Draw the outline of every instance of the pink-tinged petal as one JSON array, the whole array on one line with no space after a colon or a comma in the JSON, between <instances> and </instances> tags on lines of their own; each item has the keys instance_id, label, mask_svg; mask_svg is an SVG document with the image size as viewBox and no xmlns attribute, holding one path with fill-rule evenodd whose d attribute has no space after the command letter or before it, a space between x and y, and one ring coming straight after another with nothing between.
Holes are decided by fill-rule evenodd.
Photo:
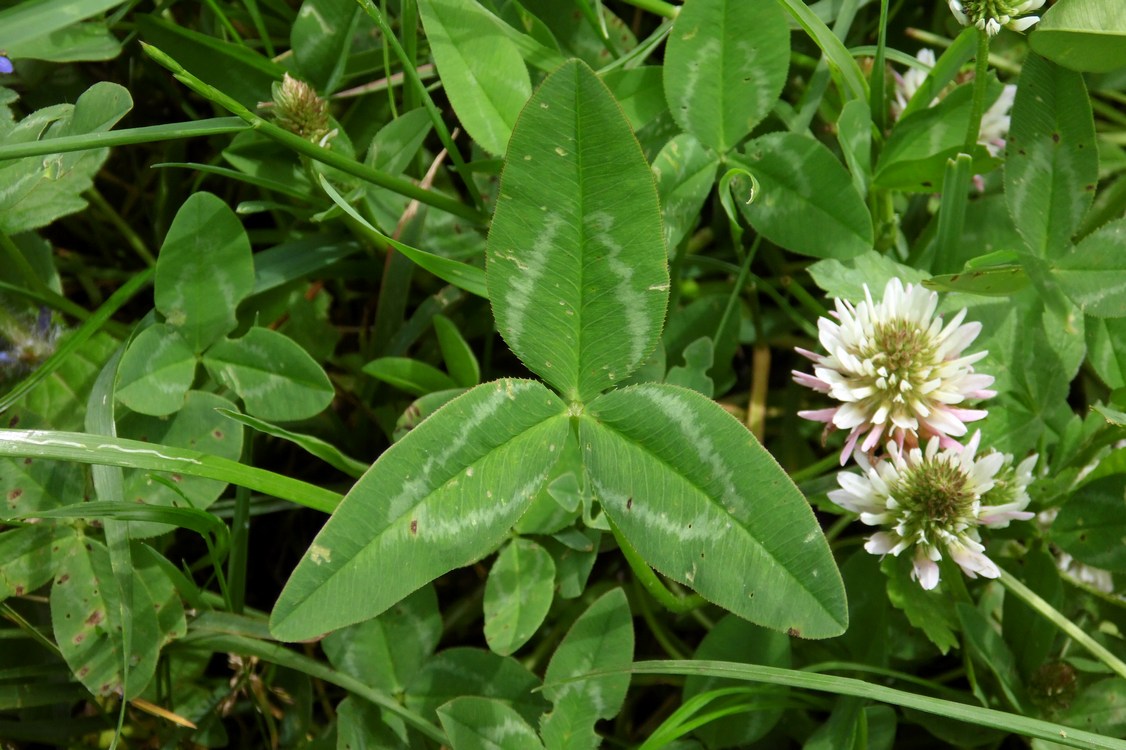
<instances>
[{"instance_id":1,"label":"pink-tinged petal","mask_svg":"<svg viewBox=\"0 0 1126 750\"><path fill-rule=\"evenodd\" d=\"M838 408L834 408L815 410L803 410L798 412L798 416L808 420L828 423L832 422Z\"/></svg>"},{"instance_id":2,"label":"pink-tinged petal","mask_svg":"<svg viewBox=\"0 0 1126 750\"><path fill-rule=\"evenodd\" d=\"M853 454L858 438L863 434L863 430L856 428L851 431L844 446L840 459L840 465L843 466L847 463L847 458Z\"/></svg>"},{"instance_id":3,"label":"pink-tinged petal","mask_svg":"<svg viewBox=\"0 0 1126 750\"><path fill-rule=\"evenodd\" d=\"M808 387L820 393L828 393L830 390L830 384L821 379L809 374L795 370L792 371L793 380L800 385Z\"/></svg>"},{"instance_id":4,"label":"pink-tinged petal","mask_svg":"<svg viewBox=\"0 0 1126 750\"><path fill-rule=\"evenodd\" d=\"M799 354L816 363L820 363L824 358L823 356L800 347L795 347L794 351Z\"/></svg>"},{"instance_id":5,"label":"pink-tinged petal","mask_svg":"<svg viewBox=\"0 0 1126 750\"><path fill-rule=\"evenodd\" d=\"M885 427L885 424L876 424L868 434L860 448L861 452L866 453L870 451L877 445Z\"/></svg>"}]
</instances>

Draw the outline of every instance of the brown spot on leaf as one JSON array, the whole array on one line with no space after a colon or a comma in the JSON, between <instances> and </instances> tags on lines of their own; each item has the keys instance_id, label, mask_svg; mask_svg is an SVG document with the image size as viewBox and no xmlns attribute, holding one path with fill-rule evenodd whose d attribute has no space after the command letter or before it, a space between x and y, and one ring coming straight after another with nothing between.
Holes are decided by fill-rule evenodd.
<instances>
[{"instance_id":1,"label":"brown spot on leaf","mask_svg":"<svg viewBox=\"0 0 1126 750\"><path fill-rule=\"evenodd\" d=\"M80 678L84 678L90 671L90 666L84 666L78 670L77 675Z\"/></svg>"},{"instance_id":2,"label":"brown spot on leaf","mask_svg":"<svg viewBox=\"0 0 1126 750\"><path fill-rule=\"evenodd\" d=\"M787 629L787 634L791 637L801 637L801 632L798 628L791 627Z\"/></svg>"},{"instance_id":3,"label":"brown spot on leaf","mask_svg":"<svg viewBox=\"0 0 1126 750\"><path fill-rule=\"evenodd\" d=\"M81 644L85 638L85 634L80 632L74 636L73 641L74 644L77 645Z\"/></svg>"},{"instance_id":4,"label":"brown spot on leaf","mask_svg":"<svg viewBox=\"0 0 1126 750\"><path fill-rule=\"evenodd\" d=\"M410 532L413 536L417 534L418 524L417 519L412 519L410 523Z\"/></svg>"},{"instance_id":5,"label":"brown spot on leaf","mask_svg":"<svg viewBox=\"0 0 1126 750\"><path fill-rule=\"evenodd\" d=\"M20 418L18 415L14 415L9 421L8 426L10 428L14 427L19 424Z\"/></svg>"},{"instance_id":6,"label":"brown spot on leaf","mask_svg":"<svg viewBox=\"0 0 1126 750\"><path fill-rule=\"evenodd\" d=\"M182 475L178 474L172 474L170 477L172 481L176 483L180 483L182 480Z\"/></svg>"},{"instance_id":7,"label":"brown spot on leaf","mask_svg":"<svg viewBox=\"0 0 1126 750\"><path fill-rule=\"evenodd\" d=\"M97 626L104 618L104 613L99 610L94 610L85 621L86 625Z\"/></svg>"},{"instance_id":8,"label":"brown spot on leaf","mask_svg":"<svg viewBox=\"0 0 1126 750\"><path fill-rule=\"evenodd\" d=\"M1053 141L1053 142L1058 143L1060 142L1060 134L1058 133L1053 133L1051 137Z\"/></svg>"},{"instance_id":9,"label":"brown spot on leaf","mask_svg":"<svg viewBox=\"0 0 1126 750\"><path fill-rule=\"evenodd\" d=\"M8 492L8 501L15 502L23 493L22 488L14 488Z\"/></svg>"},{"instance_id":10,"label":"brown spot on leaf","mask_svg":"<svg viewBox=\"0 0 1126 750\"><path fill-rule=\"evenodd\" d=\"M22 585L16 585L14 588L14 595L19 596L23 594L26 588Z\"/></svg>"},{"instance_id":11,"label":"brown spot on leaf","mask_svg":"<svg viewBox=\"0 0 1126 750\"><path fill-rule=\"evenodd\" d=\"M633 502L633 498L629 497L627 500L626 507L627 511L632 509Z\"/></svg>"},{"instance_id":12,"label":"brown spot on leaf","mask_svg":"<svg viewBox=\"0 0 1126 750\"><path fill-rule=\"evenodd\" d=\"M224 434L220 429L216 429L212 432L212 436L217 440L220 440L224 438Z\"/></svg>"},{"instance_id":13,"label":"brown spot on leaf","mask_svg":"<svg viewBox=\"0 0 1126 750\"><path fill-rule=\"evenodd\" d=\"M69 579L69 574L64 574L58 578L55 585L61 585L66 583Z\"/></svg>"}]
</instances>

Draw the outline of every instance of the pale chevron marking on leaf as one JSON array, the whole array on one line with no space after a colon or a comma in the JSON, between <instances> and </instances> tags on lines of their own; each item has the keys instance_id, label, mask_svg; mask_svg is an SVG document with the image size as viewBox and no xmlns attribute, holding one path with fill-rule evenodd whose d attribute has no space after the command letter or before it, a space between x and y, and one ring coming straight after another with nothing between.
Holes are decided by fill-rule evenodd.
<instances>
[{"instance_id":1,"label":"pale chevron marking on leaf","mask_svg":"<svg viewBox=\"0 0 1126 750\"><path fill-rule=\"evenodd\" d=\"M690 404L662 390L642 389L645 394L657 407L685 436L685 445L695 447L698 456L711 468L714 477L720 481L723 487L722 503L729 513L734 514L733 504L741 498L734 481L732 468L725 462L723 454L717 450L709 435L698 425L694 418L695 411Z\"/></svg>"},{"instance_id":2,"label":"pale chevron marking on leaf","mask_svg":"<svg viewBox=\"0 0 1126 750\"><path fill-rule=\"evenodd\" d=\"M455 538L468 531L474 530L479 526L489 527L497 519L505 515L510 510L508 501L481 505L458 517L444 516L431 516L427 505L420 505L414 517L417 521L417 532L419 539L434 543L451 538ZM545 470L521 487L516 489L509 501L520 499L531 501L550 471ZM452 486L451 482L445 486Z\"/></svg>"},{"instance_id":3,"label":"pale chevron marking on leaf","mask_svg":"<svg viewBox=\"0 0 1126 750\"><path fill-rule=\"evenodd\" d=\"M585 222L587 229L595 232L587 238L593 244L601 244L607 251L606 263L609 269L618 279L616 286L617 298L625 313L630 337L629 344L631 361L629 367L639 364L644 356L650 328L647 322L645 296L635 290L631 284L635 272L633 267L620 259L624 248L610 233L615 223L614 216L602 210L586 216Z\"/></svg>"},{"instance_id":4,"label":"pale chevron marking on leaf","mask_svg":"<svg viewBox=\"0 0 1126 750\"><path fill-rule=\"evenodd\" d=\"M520 272L511 276L511 283L505 294L505 302L508 308L506 320L513 349L519 348L524 331L524 324L527 309L531 303L537 284L545 273L556 236L566 223L561 215L549 212L544 218L544 227L528 251L522 254L523 262L518 261L513 254L505 256L498 253L494 257L512 262Z\"/></svg>"},{"instance_id":5,"label":"pale chevron marking on leaf","mask_svg":"<svg viewBox=\"0 0 1126 750\"><path fill-rule=\"evenodd\" d=\"M715 541L726 535L733 525L728 521L723 521L718 517L710 517L704 513L698 513L689 524L685 525L670 519L667 512L655 512L648 504L641 500L634 500L629 506L630 516L639 520L640 524L648 528L657 530L674 538L681 543L703 540ZM597 478L592 478L598 497L608 500L621 507L625 507L630 498L627 493L615 492L604 484Z\"/></svg>"},{"instance_id":6,"label":"pale chevron marking on leaf","mask_svg":"<svg viewBox=\"0 0 1126 750\"><path fill-rule=\"evenodd\" d=\"M500 408L506 400L513 400L519 391L525 391L539 384L532 381L521 381L505 380L497 382L486 400L475 405L469 418L463 422L458 432L445 444L445 448L441 453L428 456L417 477L404 481L401 491L387 502L387 518L397 519L416 506L418 498L433 490L430 483L431 473L444 464L467 444L470 434L483 422Z\"/></svg>"}]
</instances>

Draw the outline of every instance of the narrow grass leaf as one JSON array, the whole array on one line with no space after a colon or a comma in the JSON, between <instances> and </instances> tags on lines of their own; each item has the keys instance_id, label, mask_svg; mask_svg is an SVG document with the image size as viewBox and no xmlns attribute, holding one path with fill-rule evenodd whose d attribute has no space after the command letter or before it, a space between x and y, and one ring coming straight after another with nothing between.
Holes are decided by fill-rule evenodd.
<instances>
[{"instance_id":1,"label":"narrow grass leaf","mask_svg":"<svg viewBox=\"0 0 1126 750\"><path fill-rule=\"evenodd\" d=\"M844 588L827 543L805 499L783 471L749 431L714 402L691 390L651 383L608 393L589 405L580 422L580 437L594 494L626 538L650 565L670 578L689 585L707 599L754 623L809 638L824 638L842 634L848 622Z\"/></svg>"},{"instance_id":2,"label":"narrow grass leaf","mask_svg":"<svg viewBox=\"0 0 1126 750\"><path fill-rule=\"evenodd\" d=\"M439 575L479 559L493 549L534 498L559 455L568 429L564 403L537 382L516 380L503 380L481 385L446 405L386 451L356 484L305 554L273 608L270 631L281 640L300 640L376 616Z\"/></svg>"},{"instance_id":3,"label":"narrow grass leaf","mask_svg":"<svg viewBox=\"0 0 1126 750\"><path fill-rule=\"evenodd\" d=\"M229 482L329 513L340 502L340 496L335 492L278 474L196 451L153 443L64 431L0 429L0 456L50 459L91 464L100 464L185 474Z\"/></svg>"},{"instance_id":4,"label":"narrow grass leaf","mask_svg":"<svg viewBox=\"0 0 1126 750\"><path fill-rule=\"evenodd\" d=\"M370 465L349 457L334 445L315 436L291 431L284 428L228 408L217 408L216 411L226 417L265 434L292 442L310 454L322 460L353 478L359 478Z\"/></svg>"},{"instance_id":5,"label":"narrow grass leaf","mask_svg":"<svg viewBox=\"0 0 1126 750\"><path fill-rule=\"evenodd\" d=\"M561 67L544 81L524 111L511 138L487 251L487 282L498 329L521 361L569 399L589 399L629 376L645 361L657 341L667 304L669 281L656 189L646 160L613 96L587 66L575 60Z\"/></svg>"}]
</instances>

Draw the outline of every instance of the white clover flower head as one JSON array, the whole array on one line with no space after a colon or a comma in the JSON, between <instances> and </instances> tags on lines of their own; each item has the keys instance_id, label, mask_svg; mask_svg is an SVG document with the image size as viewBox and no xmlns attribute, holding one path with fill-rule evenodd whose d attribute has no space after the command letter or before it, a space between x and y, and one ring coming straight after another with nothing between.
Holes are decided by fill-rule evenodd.
<instances>
[{"instance_id":1,"label":"white clover flower head","mask_svg":"<svg viewBox=\"0 0 1126 750\"><path fill-rule=\"evenodd\" d=\"M911 99L925 81L929 73L936 63L936 58L934 50L927 48L922 48L917 52L916 57L926 68L909 67L903 74L894 71L894 99L891 104L893 119L898 120ZM928 106L932 106L940 100L936 97Z\"/></svg>"},{"instance_id":2,"label":"white clover flower head","mask_svg":"<svg viewBox=\"0 0 1126 750\"><path fill-rule=\"evenodd\" d=\"M1001 570L985 555L979 532L980 525L1006 525L1016 511L1008 511L1003 524L996 518L986 516L986 511L993 510L982 505L982 500L996 485L997 476L1006 462L1005 454L991 452L980 457L976 455L980 440L979 430L964 447L940 449L940 439L932 438L924 449L917 447L904 450L894 442L888 443L886 456L874 463L858 451L856 458L864 473L859 475L847 472L838 473L839 490L829 492L829 498L839 506L859 514L862 523L883 528L868 539L864 549L875 555L898 554L914 547L912 575L924 589L935 589L940 579L938 563L945 552L970 577L998 578ZM1011 478L1006 492L1024 494L1025 486ZM1014 477L1021 475L1021 468L1032 465L1026 461L1012 473Z\"/></svg>"},{"instance_id":3,"label":"white clover flower head","mask_svg":"<svg viewBox=\"0 0 1126 750\"><path fill-rule=\"evenodd\" d=\"M793 371L794 380L843 403L827 409L799 411L799 416L826 423L826 430L850 429L841 457L843 466L861 436L867 435L860 447L866 453L875 449L883 437L913 448L921 438L940 437L947 446L956 444L952 438L967 434L966 422L982 419L988 412L958 406L968 399L991 398L993 377L975 372L972 365L988 353L962 354L982 330L980 323L962 323L967 312L963 308L945 327L942 318L935 316L938 298L934 292L893 279L887 283L881 302L875 303L866 285L864 301L856 305L837 298L833 319L819 318L819 341L828 354L823 355L802 349L796 351L814 362L814 374Z\"/></svg>"},{"instance_id":4,"label":"white clover flower head","mask_svg":"<svg viewBox=\"0 0 1126 750\"><path fill-rule=\"evenodd\" d=\"M983 114L979 133L978 142L987 148L991 155L995 157L999 155L1004 148L1010 127L1011 119L1010 115L1015 99L1016 85L1008 84L1003 87L1001 95Z\"/></svg>"},{"instance_id":5,"label":"white clover flower head","mask_svg":"<svg viewBox=\"0 0 1126 750\"><path fill-rule=\"evenodd\" d=\"M979 519L982 524L994 528L1004 528L1013 520L1028 520L1034 517L1034 513L1025 510L1030 501L1027 489L1033 478L1032 471L1038 459L1038 455L1029 456L1016 466L1013 465L1013 456L1002 453L1004 460L1001 467L994 478L994 486L982 496L982 505Z\"/></svg>"},{"instance_id":6,"label":"white clover flower head","mask_svg":"<svg viewBox=\"0 0 1126 750\"><path fill-rule=\"evenodd\" d=\"M949 7L959 22L964 26L973 25L985 32L990 36L994 36L1004 27L1019 32L1023 32L1038 22L1040 16L1024 15L1038 9L1044 5L1045 0L948 0Z\"/></svg>"}]
</instances>

